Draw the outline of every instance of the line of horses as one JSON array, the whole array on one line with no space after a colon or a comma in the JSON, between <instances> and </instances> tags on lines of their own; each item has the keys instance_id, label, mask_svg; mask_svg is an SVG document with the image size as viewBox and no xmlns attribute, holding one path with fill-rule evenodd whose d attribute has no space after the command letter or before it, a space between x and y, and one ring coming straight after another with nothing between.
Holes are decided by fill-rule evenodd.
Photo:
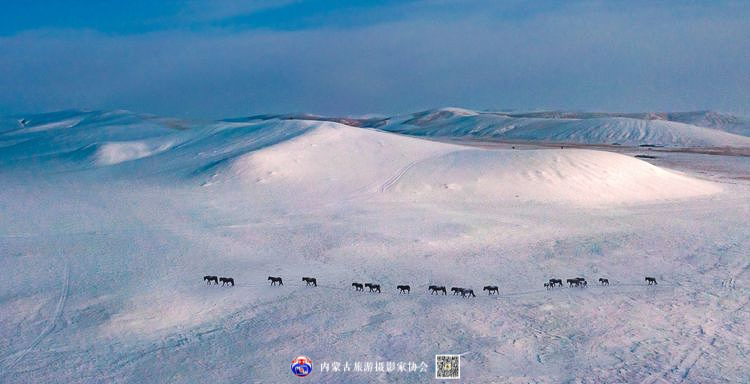
<instances>
[{"instance_id":1,"label":"line of horses","mask_svg":"<svg viewBox=\"0 0 750 384\"><path fill-rule=\"evenodd\" d=\"M208 285L212 285L212 281L215 285L218 285L220 281L222 286L226 285L230 285L233 286L235 285L234 280L233 278L225 277L220 277L211 275L207 275L203 277L203 280L207 282Z\"/></svg>"},{"instance_id":2,"label":"line of horses","mask_svg":"<svg viewBox=\"0 0 750 384\"><path fill-rule=\"evenodd\" d=\"M207 275L202 278L209 286L214 282L216 286L221 282L222 286L227 285L234 286L234 279L232 278ZM381 285L374 283L362 283L354 282L350 285L355 288L355 291L363 291L366 287L371 292L381 293ZM474 290L460 287L451 287L451 291L453 295L460 295L463 297L476 297ZM582 288L587 287L588 283L584 277L576 277L565 280L569 287L578 287ZM431 295L447 295L447 291L445 286L430 285L428 289ZM563 280L553 278L545 282L544 286L548 291L558 286L563 287ZM284 286L282 277L278 277L268 276L267 280L273 286ZM499 286L488 285L483 287L483 291L487 291L489 295L495 294L499 295ZM302 281L308 286L317 287L317 279L313 277L302 277ZM400 294L409 294L411 290L410 285L397 285L396 288ZM647 276L644 280L650 285L658 285L656 278ZM609 280L601 276L598 280L599 284L603 286L609 286Z\"/></svg>"},{"instance_id":3,"label":"line of horses","mask_svg":"<svg viewBox=\"0 0 750 384\"><path fill-rule=\"evenodd\" d=\"M566 283L571 287L580 287L582 288L587 287L588 284L585 278L581 277L575 277L577 278L566 279ZM562 279L556 279L552 278L554 279L549 279L549 281L544 283L544 287L548 290L552 289L557 286L562 287L563 283ZM603 286L608 286L610 281L606 278L600 277L598 280L599 284Z\"/></svg>"}]
</instances>

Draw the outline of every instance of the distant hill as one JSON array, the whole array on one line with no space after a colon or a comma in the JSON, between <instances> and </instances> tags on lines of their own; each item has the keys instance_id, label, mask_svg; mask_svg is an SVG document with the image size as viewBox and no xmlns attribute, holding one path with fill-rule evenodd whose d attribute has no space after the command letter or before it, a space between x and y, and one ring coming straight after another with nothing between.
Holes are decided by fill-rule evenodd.
<instances>
[{"instance_id":1,"label":"distant hill","mask_svg":"<svg viewBox=\"0 0 750 384\"><path fill-rule=\"evenodd\" d=\"M486 139L491 140L528 141L587 144L653 145L673 147L750 147L749 126L740 118L708 112L623 114L576 112L557 112L511 113L482 112L453 108L443 108L394 117L370 126L389 131L418 136Z\"/></svg>"}]
</instances>

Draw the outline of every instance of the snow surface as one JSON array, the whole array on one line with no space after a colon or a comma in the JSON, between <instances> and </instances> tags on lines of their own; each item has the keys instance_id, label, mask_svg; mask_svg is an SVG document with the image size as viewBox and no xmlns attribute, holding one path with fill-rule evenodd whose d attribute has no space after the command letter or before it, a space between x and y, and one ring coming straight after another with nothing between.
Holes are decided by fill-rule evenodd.
<instances>
[{"instance_id":1,"label":"snow surface","mask_svg":"<svg viewBox=\"0 0 750 384\"><path fill-rule=\"evenodd\" d=\"M32 116L30 126L0 128L0 264L5 273L0 285L0 382L218 382L297 383L288 366L294 357L306 354L315 364L325 361L426 361L429 373L321 373L317 364L309 379L318 382L433 382L435 353L461 353L463 382L539 382L733 383L750 381L750 291L746 283L750 269L750 159L662 152L654 165L624 154L583 149L484 149L442 143L323 121L270 119L245 122L191 123L121 112L65 113L60 116ZM428 284L470 287L479 295L474 299L426 294ZM542 283L552 277L566 278L586 276L591 287L544 290ZM237 287L207 287L201 279L206 274L235 277ZM383 294L354 293L351 282L381 282ZM499 297L480 294L483 285L500 285ZM304 287L301 276L317 276L318 288ZM268 275L284 277L284 287L268 286ZM412 294L398 295L396 284L411 284ZM656 276L659 286L645 286L645 275ZM594 285L599 276L609 277L609 288ZM721 283L734 278L735 289Z\"/></svg>"}]
</instances>

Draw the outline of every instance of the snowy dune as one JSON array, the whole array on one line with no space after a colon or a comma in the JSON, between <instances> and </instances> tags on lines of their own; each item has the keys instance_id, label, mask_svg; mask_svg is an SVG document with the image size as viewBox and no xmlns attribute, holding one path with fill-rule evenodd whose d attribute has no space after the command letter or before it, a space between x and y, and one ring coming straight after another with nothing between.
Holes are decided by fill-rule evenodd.
<instances>
[{"instance_id":1,"label":"snowy dune","mask_svg":"<svg viewBox=\"0 0 750 384\"><path fill-rule=\"evenodd\" d=\"M750 334L748 271L750 196L750 160L738 155L719 178L714 173L723 156L659 153L659 162L681 170L662 168L621 153L580 149L478 149L319 120L265 119L203 123L183 122L121 111L32 116L28 125L0 128L0 267L6 272L0 286L0 381L10 383L51 382L204 382L297 383L288 366L295 356L305 354L316 364L325 361L424 361L431 366L427 374L361 373L343 374L321 373L317 364L309 380L336 383L389 382L432 382L434 354L463 353L461 375L468 382L559 383L644 382L731 383L747 381ZM541 284L551 277L567 278L608 276L612 286L546 291ZM428 284L470 287L480 295L475 299L429 296ZM207 287L201 277L207 274L235 277L237 287ZM356 293L349 286L353 281L382 283L383 294ZM500 296L482 295L482 285L500 285ZM266 276L283 276L284 287L269 287ZM301 276L317 276L320 287L304 287ZM396 284L411 284L411 295L398 295ZM643 276L656 276L659 286L646 287ZM477 116L473 111L448 110L448 115ZM735 279L734 289L721 283Z\"/></svg>"}]
</instances>

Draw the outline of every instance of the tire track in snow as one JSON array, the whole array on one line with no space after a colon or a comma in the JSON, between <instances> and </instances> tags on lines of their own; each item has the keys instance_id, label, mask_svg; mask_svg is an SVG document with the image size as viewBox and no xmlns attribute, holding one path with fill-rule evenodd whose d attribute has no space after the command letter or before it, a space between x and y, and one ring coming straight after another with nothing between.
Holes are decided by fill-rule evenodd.
<instances>
[{"instance_id":1,"label":"tire track in snow","mask_svg":"<svg viewBox=\"0 0 750 384\"><path fill-rule=\"evenodd\" d=\"M348 200L354 200L360 198L374 195L379 192L380 193L386 192L394 185L412 168L416 165L424 161L451 153L463 150L464 149L446 152L439 152L420 159L414 160L403 167L397 170L395 174L382 182L374 182L353 192L353 194L346 199Z\"/></svg>"},{"instance_id":2,"label":"tire track in snow","mask_svg":"<svg viewBox=\"0 0 750 384\"><path fill-rule=\"evenodd\" d=\"M382 193L386 192L401 179L402 176L417 164L419 160L413 161L408 164L400 169L397 173L385 181L380 187L380 192Z\"/></svg>"},{"instance_id":3,"label":"tire track in snow","mask_svg":"<svg viewBox=\"0 0 750 384\"><path fill-rule=\"evenodd\" d=\"M463 151L466 149L460 149L455 151L445 152L446 153L441 152L418 160L413 161L403 167L394 175L381 184L380 189L381 193L387 192L391 188L411 169L416 165L420 163L425 161L457 152Z\"/></svg>"},{"instance_id":4,"label":"tire track in snow","mask_svg":"<svg viewBox=\"0 0 750 384\"><path fill-rule=\"evenodd\" d=\"M10 373L10 370L23 360L25 356L41 343L42 340L53 331L56 325L61 318L65 303L69 294L70 268L68 261L66 260L65 264L64 277L61 293L56 306L55 311L47 326L32 342L29 346L6 357L4 360L11 359L13 355L18 355L11 362L5 365L4 372L6 375Z\"/></svg>"}]
</instances>

